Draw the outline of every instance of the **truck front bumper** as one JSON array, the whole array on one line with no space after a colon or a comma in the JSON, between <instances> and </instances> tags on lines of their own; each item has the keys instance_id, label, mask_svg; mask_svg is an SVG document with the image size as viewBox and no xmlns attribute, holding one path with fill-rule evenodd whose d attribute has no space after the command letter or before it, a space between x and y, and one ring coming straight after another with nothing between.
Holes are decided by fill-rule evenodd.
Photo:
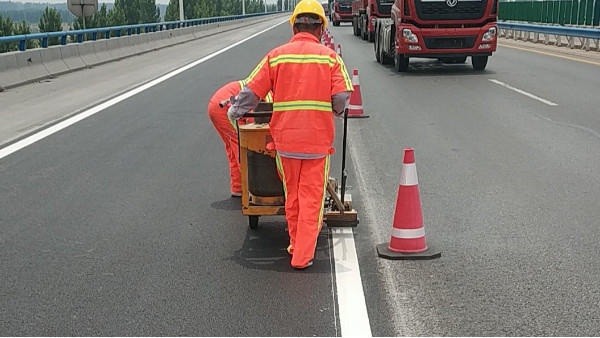
<instances>
[{"instance_id":1,"label":"truck front bumper","mask_svg":"<svg viewBox=\"0 0 600 338\"><path fill-rule=\"evenodd\" d=\"M481 27L459 28L419 28L411 24L400 24L397 31L396 48L398 54L403 54L407 56L424 57L459 56L490 55L497 49L497 27L495 23L489 23Z\"/></svg>"},{"instance_id":2,"label":"truck front bumper","mask_svg":"<svg viewBox=\"0 0 600 338\"><path fill-rule=\"evenodd\" d=\"M351 12L349 13L342 13L334 12L334 21L341 22L350 22L354 21L352 19L353 16Z\"/></svg>"}]
</instances>

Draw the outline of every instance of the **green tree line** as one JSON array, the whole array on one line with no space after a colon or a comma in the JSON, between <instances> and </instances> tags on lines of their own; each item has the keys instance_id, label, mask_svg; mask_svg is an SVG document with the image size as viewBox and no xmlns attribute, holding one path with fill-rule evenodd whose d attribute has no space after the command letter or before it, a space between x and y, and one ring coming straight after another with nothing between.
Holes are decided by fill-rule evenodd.
<instances>
[{"instance_id":1,"label":"green tree line","mask_svg":"<svg viewBox=\"0 0 600 338\"><path fill-rule=\"evenodd\" d=\"M0 14L0 37L26 34L30 34L31 32L28 24L24 20L20 23L14 22L9 18L4 18ZM0 53L16 50L18 47L18 42L11 42L9 43L4 43L0 44ZM26 40L27 48L33 48L37 47L37 42L33 40Z\"/></svg>"},{"instance_id":2,"label":"green tree line","mask_svg":"<svg viewBox=\"0 0 600 338\"><path fill-rule=\"evenodd\" d=\"M242 15L242 0L184 0L184 20L211 17L221 16L238 15ZM166 10L164 21L179 21L179 0L170 0ZM245 13L248 14L265 12L265 4L264 0L245 0ZM270 12L278 9L281 5L272 4L267 6L266 10ZM278 0L280 4L282 0Z\"/></svg>"},{"instance_id":3,"label":"green tree line","mask_svg":"<svg viewBox=\"0 0 600 338\"><path fill-rule=\"evenodd\" d=\"M85 29L140 24L161 22L160 9L156 4L155 0L115 0L114 6L109 9L104 2L94 15L85 18ZM220 16L238 15L242 14L242 0L184 0L184 11L185 19L190 19ZM46 6L38 20L39 32L49 32L62 31L64 14L62 10ZM31 34L30 28L24 19L19 24L8 18L3 19L0 14L0 36ZM265 0L245 0L245 10L247 14L281 10L282 0L278 0L278 3L265 6ZM171 0L166 9L164 21L179 21L179 0ZM18 42L12 43L0 43L0 52L17 50ZM83 18L77 18L71 25L71 30L79 30L84 28L84 22ZM27 40L27 48L34 48L39 45L39 41ZM55 45L59 43L59 38L49 38L48 45Z\"/></svg>"}]
</instances>

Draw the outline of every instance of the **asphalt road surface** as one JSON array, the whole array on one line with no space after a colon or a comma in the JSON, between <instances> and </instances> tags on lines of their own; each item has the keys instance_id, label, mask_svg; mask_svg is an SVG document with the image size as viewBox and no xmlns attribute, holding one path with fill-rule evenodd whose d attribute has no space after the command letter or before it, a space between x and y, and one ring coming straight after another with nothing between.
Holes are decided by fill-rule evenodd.
<instances>
[{"instance_id":1,"label":"asphalt road surface","mask_svg":"<svg viewBox=\"0 0 600 338\"><path fill-rule=\"evenodd\" d=\"M44 96L48 112L43 127L146 83L146 88L6 156L1 153L38 129L33 122L15 122L13 128L4 128L0 160L0 329L3 335L284 336L350 336L356 308L343 306L348 295L338 289L342 271L333 252L344 244L344 256L353 252L327 228L319 236L315 265L301 273L290 268L284 217L262 217L259 230L249 230L238 200L229 198L227 164L222 143L205 113L208 100L219 85L245 77L268 50L288 40L292 35L287 22L262 32L286 19L281 17L236 34L230 33L60 77L48 83L30 85L0 94L7 107L21 106L19 114L39 114L36 92ZM474 72L469 64L446 65L433 60L411 60L410 72L402 74L375 62L372 45L353 36L351 26L330 27L349 70L358 69L364 108L370 117L349 122L349 185L362 222L354 231L363 295L373 336L596 336L600 334L599 244L600 167L599 62L555 52L542 54L522 49L522 45L501 46L484 72ZM406 147L414 147L428 245L441 249L442 258L430 261L389 261L378 258L374 246L389 241L403 152ZM71 92L62 88L68 83L90 83L96 76L104 80L85 102L76 101L66 108ZM148 81L256 33L261 34L154 84ZM337 134L332 175L339 177L341 131ZM160 55L160 72L131 66L149 64ZM6 109L2 119L18 121ZM31 98L24 106L18 98Z\"/></svg>"}]
</instances>

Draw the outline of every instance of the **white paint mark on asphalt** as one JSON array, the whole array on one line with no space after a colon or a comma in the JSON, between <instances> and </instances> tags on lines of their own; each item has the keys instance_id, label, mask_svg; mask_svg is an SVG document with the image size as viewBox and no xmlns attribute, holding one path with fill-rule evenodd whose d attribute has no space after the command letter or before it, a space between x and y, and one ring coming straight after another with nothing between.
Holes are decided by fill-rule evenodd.
<instances>
[{"instance_id":1,"label":"white paint mark on asphalt","mask_svg":"<svg viewBox=\"0 0 600 338\"><path fill-rule=\"evenodd\" d=\"M384 189L380 186L377 173L364 167L364 163L370 163L367 155L360 156L359 154L369 154L368 150L359 147L372 147L377 145L363 141L360 131L360 127L354 127L351 123L348 127L348 147L361 196L364 212L361 218L361 224L366 224L365 229L373 236L374 244L389 243L392 226L392 219L394 203L389 201L388 197L380 194ZM397 264L393 264L391 260L377 259L378 269L384 276L384 288L388 297L387 304L396 336L422 336L425 331L421 318L413 317L414 309L404 307L407 302L406 288L399 284L396 276Z\"/></svg>"},{"instance_id":2,"label":"white paint mark on asphalt","mask_svg":"<svg viewBox=\"0 0 600 338\"><path fill-rule=\"evenodd\" d=\"M289 20L285 20L226 47L210 54L202 58L136 88L120 95L101 104L91 108L28 137L12 144L4 148L0 149L0 159L5 157L53 134L97 113L165 81L175 76L223 53L228 50L241 44L278 26Z\"/></svg>"},{"instance_id":3,"label":"white paint mark on asphalt","mask_svg":"<svg viewBox=\"0 0 600 338\"><path fill-rule=\"evenodd\" d=\"M337 291L341 334L342 337L372 337L371 329L369 320L356 251L353 233L352 229L344 228L342 229L332 229L332 233L333 249L335 262L336 286Z\"/></svg>"},{"instance_id":4,"label":"white paint mark on asphalt","mask_svg":"<svg viewBox=\"0 0 600 338\"><path fill-rule=\"evenodd\" d=\"M519 93L534 99L551 106L557 106L558 104L542 98L530 93L520 89L511 86L505 83L498 80L492 79L488 79L492 82Z\"/></svg>"}]
</instances>

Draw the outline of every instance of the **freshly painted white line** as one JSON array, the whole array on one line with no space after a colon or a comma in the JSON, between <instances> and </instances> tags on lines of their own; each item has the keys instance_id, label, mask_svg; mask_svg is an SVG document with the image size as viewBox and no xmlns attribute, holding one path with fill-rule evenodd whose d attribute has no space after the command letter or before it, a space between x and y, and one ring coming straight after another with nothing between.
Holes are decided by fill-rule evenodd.
<instances>
[{"instance_id":1,"label":"freshly painted white line","mask_svg":"<svg viewBox=\"0 0 600 338\"><path fill-rule=\"evenodd\" d=\"M120 95L97 106L91 108L26 138L12 144L4 148L0 149L0 159L5 157L36 142L76 123L99 112L131 97L185 71L219 55L228 50L249 40L274 28L288 21L286 20L254 34L218 51L212 53L202 58L147 83L141 86Z\"/></svg>"},{"instance_id":2,"label":"freshly painted white line","mask_svg":"<svg viewBox=\"0 0 600 338\"><path fill-rule=\"evenodd\" d=\"M551 106L555 106L559 105L555 103L548 100L544 99L520 89L511 86L498 80L492 79L488 80L492 82L519 93L534 99Z\"/></svg>"},{"instance_id":3,"label":"freshly painted white line","mask_svg":"<svg viewBox=\"0 0 600 338\"><path fill-rule=\"evenodd\" d=\"M341 337L372 337L371 329L369 320L356 251L353 233L352 229L344 228L339 229L332 229L332 238L335 263L336 283L341 333Z\"/></svg>"}]
</instances>

